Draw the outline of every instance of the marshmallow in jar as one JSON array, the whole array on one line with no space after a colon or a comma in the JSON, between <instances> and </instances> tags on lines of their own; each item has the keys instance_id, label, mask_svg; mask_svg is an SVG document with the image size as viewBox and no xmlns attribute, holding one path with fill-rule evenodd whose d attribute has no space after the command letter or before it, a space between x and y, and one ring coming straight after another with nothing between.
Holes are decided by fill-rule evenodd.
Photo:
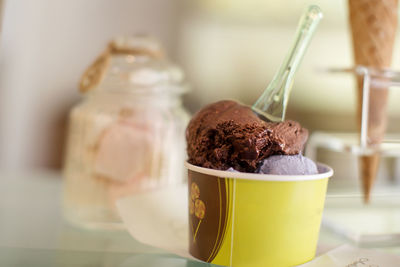
<instances>
[{"instance_id":1,"label":"marshmallow in jar","mask_svg":"<svg viewBox=\"0 0 400 267\"><path fill-rule=\"evenodd\" d=\"M115 39L84 74L79 88L84 95L84 100L71 110L64 174L65 178L64 197L64 211L68 220L82 226L92 228L113 228L122 226L114 205L116 199L132 194L183 182L184 176L183 165L185 154L185 144L184 133L189 117L182 105L180 97L185 90L182 71L166 59L159 43L147 37L138 36L129 38Z\"/></svg>"}]
</instances>

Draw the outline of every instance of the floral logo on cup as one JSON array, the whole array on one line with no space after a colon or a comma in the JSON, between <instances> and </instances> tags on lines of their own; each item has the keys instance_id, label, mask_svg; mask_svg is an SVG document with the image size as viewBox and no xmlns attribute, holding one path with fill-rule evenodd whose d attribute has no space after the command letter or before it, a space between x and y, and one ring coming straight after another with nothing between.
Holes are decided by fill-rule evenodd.
<instances>
[{"instance_id":1,"label":"floral logo on cup","mask_svg":"<svg viewBox=\"0 0 400 267\"><path fill-rule=\"evenodd\" d=\"M190 215L193 215L199 219L199 221L193 235L193 242L195 242L196 241L196 237L201 223L204 217L206 212L206 208L205 203L200 199L200 191L199 187L194 181L191 185L190 190L189 211Z\"/></svg>"}]
</instances>

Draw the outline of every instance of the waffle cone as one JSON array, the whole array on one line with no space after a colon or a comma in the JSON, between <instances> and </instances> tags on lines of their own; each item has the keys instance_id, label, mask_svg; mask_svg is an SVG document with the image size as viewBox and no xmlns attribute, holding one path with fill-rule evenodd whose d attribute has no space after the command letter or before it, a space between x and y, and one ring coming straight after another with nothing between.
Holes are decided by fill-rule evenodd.
<instances>
[{"instance_id":1,"label":"waffle cone","mask_svg":"<svg viewBox=\"0 0 400 267\"><path fill-rule=\"evenodd\" d=\"M363 179L361 181L362 188L364 195L364 200L367 204L368 203L370 199L370 195L376 176L379 165L380 158L378 154L373 154L375 155L362 156L360 157L359 162L360 170L360 174Z\"/></svg>"},{"instance_id":2,"label":"waffle cone","mask_svg":"<svg viewBox=\"0 0 400 267\"><path fill-rule=\"evenodd\" d=\"M354 58L356 65L361 65L378 68L389 68L391 63L393 48L397 26L397 12L398 0L349 0L349 16L352 34ZM386 130L387 120L386 112L387 108L388 88L378 89L372 86L370 92L368 127L368 145L379 145L382 141ZM365 196L365 200L369 200L369 195L378 170L379 156L377 155L360 157L360 171ZM357 85L358 89L357 100L357 111L359 126L361 121L362 95L362 81L359 76Z\"/></svg>"}]
</instances>

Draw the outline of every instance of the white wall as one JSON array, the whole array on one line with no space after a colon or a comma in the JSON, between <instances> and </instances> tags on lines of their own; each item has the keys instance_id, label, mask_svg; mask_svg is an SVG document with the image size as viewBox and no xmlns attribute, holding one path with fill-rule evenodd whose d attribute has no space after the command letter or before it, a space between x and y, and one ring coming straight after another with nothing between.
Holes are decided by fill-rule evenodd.
<instances>
[{"instance_id":1,"label":"white wall","mask_svg":"<svg viewBox=\"0 0 400 267\"><path fill-rule=\"evenodd\" d=\"M43 167L57 167L65 129L66 112L79 98L77 86L81 74L103 49L109 40L116 35L143 32L154 34L165 44L170 52L174 51L178 7L177 0L118 0L63 0L5 0L0 56L0 169L13 169Z\"/></svg>"}]
</instances>

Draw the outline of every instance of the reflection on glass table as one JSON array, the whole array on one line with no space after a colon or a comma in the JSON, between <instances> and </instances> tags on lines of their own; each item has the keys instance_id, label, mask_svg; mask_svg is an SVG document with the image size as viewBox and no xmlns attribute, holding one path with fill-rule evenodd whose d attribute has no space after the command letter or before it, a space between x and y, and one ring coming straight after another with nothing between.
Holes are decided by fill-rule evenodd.
<instances>
[{"instance_id":1,"label":"reflection on glass table","mask_svg":"<svg viewBox=\"0 0 400 267\"><path fill-rule=\"evenodd\" d=\"M323 225L338 234L348 239L352 242L361 247L381 247L400 246L400 194L388 193L383 194L376 194L372 196L371 204L365 205L362 200L362 195L358 194L348 195L332 195L327 198L324 212Z\"/></svg>"},{"instance_id":2,"label":"reflection on glass table","mask_svg":"<svg viewBox=\"0 0 400 267\"><path fill-rule=\"evenodd\" d=\"M172 266L216 266L208 264L185 259L162 250L151 247L140 243L135 240L125 231L88 231L70 226L63 219L61 213L61 198L62 182L61 175L56 172L35 172L37 173L5 174L0 174L0 266L38 266L42 267L51 266L159 266L167 267ZM345 238L323 227L321 231L317 255L323 253L346 242ZM388 250L399 252L399 248L384 248Z\"/></svg>"},{"instance_id":3,"label":"reflection on glass table","mask_svg":"<svg viewBox=\"0 0 400 267\"><path fill-rule=\"evenodd\" d=\"M140 243L135 240L125 231L88 231L71 226L63 220L61 208L62 179L60 173L39 172L31 174L0 174L0 266L133 266L210 266L203 263L184 259L161 250Z\"/></svg>"}]
</instances>

